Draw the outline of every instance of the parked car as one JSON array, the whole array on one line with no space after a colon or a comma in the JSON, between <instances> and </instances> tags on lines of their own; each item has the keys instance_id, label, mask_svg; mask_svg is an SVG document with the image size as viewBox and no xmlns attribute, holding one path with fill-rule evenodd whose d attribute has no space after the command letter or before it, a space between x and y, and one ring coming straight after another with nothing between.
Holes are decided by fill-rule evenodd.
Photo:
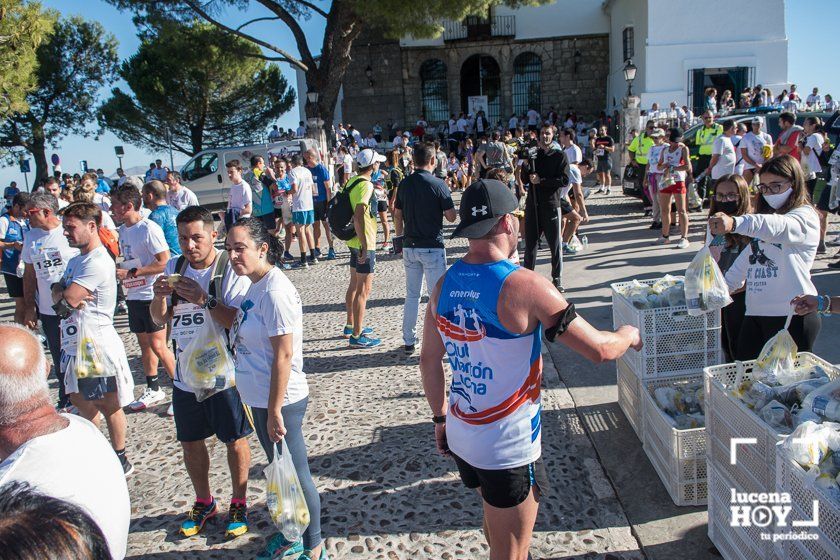
<instances>
[{"instance_id":1,"label":"parked car","mask_svg":"<svg viewBox=\"0 0 840 560\"><path fill-rule=\"evenodd\" d=\"M183 184L192 190L197 195L200 204L211 209L219 209L225 207L228 201L230 184L227 178L226 165L231 160L238 159L244 170L249 168L251 156L260 155L267 161L269 156L281 155L288 156L305 151L311 148L317 148L315 141L310 139L299 139L301 140L281 141L272 143L243 146L212 148L203 150L191 158L180 170Z\"/></svg>"}]
</instances>

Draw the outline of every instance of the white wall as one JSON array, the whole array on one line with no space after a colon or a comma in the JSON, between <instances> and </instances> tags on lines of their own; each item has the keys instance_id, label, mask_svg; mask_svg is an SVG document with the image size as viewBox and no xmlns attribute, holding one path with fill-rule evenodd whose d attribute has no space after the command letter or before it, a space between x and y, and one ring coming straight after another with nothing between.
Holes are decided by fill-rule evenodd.
<instances>
[{"instance_id":1,"label":"white wall","mask_svg":"<svg viewBox=\"0 0 840 560\"><path fill-rule=\"evenodd\" d=\"M494 9L494 15L499 16L515 15L515 26L516 32L515 39L519 40L595 34L604 34L609 32L609 18L602 9L600 0L557 0L549 4L537 7L525 7L516 9L500 6ZM404 47L419 47L444 46L443 35L432 39L424 39L402 38L400 44Z\"/></svg>"},{"instance_id":2,"label":"white wall","mask_svg":"<svg viewBox=\"0 0 840 560\"><path fill-rule=\"evenodd\" d=\"M297 99L296 99L299 116L298 120L306 122L305 105L307 101L307 94L308 88L304 72L295 66L296 85L297 93ZM343 87L341 87L338 94L333 121L336 125L343 121L342 111L343 91ZM296 124L294 128L298 128ZM327 125L324 126L328 129Z\"/></svg>"},{"instance_id":3,"label":"white wall","mask_svg":"<svg viewBox=\"0 0 840 560\"><path fill-rule=\"evenodd\" d=\"M608 14L610 21L610 67L605 104L609 114L616 107L620 108L621 100L626 95L627 85L624 79L623 70L625 62L623 56L623 30L630 25L634 28L634 41L635 53L632 60L638 70L633 85L633 92L637 95L645 89L646 74L645 69L646 54L645 49L646 39L648 32L648 13L647 0L614 0L608 3Z\"/></svg>"}]
</instances>

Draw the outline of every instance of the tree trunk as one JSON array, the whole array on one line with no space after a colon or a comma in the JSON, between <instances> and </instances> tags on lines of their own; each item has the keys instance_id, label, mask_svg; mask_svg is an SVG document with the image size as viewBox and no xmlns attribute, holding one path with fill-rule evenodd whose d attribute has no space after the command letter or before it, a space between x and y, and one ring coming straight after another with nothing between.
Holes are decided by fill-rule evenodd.
<instances>
[{"instance_id":1,"label":"tree trunk","mask_svg":"<svg viewBox=\"0 0 840 560\"><path fill-rule=\"evenodd\" d=\"M34 191L47 177L51 175L46 155L46 142L42 135L35 134L31 146L31 152L34 159L35 178L30 190Z\"/></svg>"}]
</instances>

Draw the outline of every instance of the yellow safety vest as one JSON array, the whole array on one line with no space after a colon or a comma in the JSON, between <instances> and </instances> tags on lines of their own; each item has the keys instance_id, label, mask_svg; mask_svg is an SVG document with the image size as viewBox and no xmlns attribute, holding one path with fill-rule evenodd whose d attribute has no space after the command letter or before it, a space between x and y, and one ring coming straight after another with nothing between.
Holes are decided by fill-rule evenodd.
<instances>
[{"instance_id":1,"label":"yellow safety vest","mask_svg":"<svg viewBox=\"0 0 840 560\"><path fill-rule=\"evenodd\" d=\"M698 153L701 155L712 155L714 141L723 134L723 129L722 125L716 123L711 127L702 126L696 133L695 142L699 149Z\"/></svg>"},{"instance_id":2,"label":"yellow safety vest","mask_svg":"<svg viewBox=\"0 0 840 560\"><path fill-rule=\"evenodd\" d=\"M648 155L650 148L654 145L654 141L644 133L641 133L633 139L628 147L628 151L635 153L635 161L641 165L646 165L648 162Z\"/></svg>"}]
</instances>

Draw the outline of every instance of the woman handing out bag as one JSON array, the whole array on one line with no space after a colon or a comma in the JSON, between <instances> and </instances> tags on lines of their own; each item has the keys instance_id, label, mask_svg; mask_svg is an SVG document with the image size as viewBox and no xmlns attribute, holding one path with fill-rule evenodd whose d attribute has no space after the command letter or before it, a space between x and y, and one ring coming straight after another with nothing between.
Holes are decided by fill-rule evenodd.
<instances>
[{"instance_id":1,"label":"woman handing out bag","mask_svg":"<svg viewBox=\"0 0 840 560\"><path fill-rule=\"evenodd\" d=\"M274 460L274 444L284 439L289 449L305 498L310 520L301 542L277 533L270 538L261 558L290 557L299 560L325 558L320 527L320 499L309 469L307 452L302 430L302 423L308 401L308 385L303 371L302 328L302 304L296 288L275 264L280 262L282 250L276 238L268 234L261 221L255 218L242 218L230 228L225 243L235 275L248 277L252 284L243 300L231 333L236 355L236 385L243 402L252 409L255 430L270 463Z\"/></svg>"},{"instance_id":2,"label":"woman handing out bag","mask_svg":"<svg viewBox=\"0 0 840 560\"><path fill-rule=\"evenodd\" d=\"M810 270L815 258L820 232L819 217L808 196L801 167L793 157L785 155L769 159L760 170L759 196L754 214L733 217L720 212L709 218L709 228L712 235L734 233L752 238L749 246L744 249L726 273L726 281L731 291L746 286L746 312L738 340L735 358L739 360L755 359L766 342L784 327L786 319L791 310L790 302L797 294L813 295L817 293L810 277ZM789 330L800 351L810 351L822 324L816 311L793 318Z\"/></svg>"}]
</instances>

